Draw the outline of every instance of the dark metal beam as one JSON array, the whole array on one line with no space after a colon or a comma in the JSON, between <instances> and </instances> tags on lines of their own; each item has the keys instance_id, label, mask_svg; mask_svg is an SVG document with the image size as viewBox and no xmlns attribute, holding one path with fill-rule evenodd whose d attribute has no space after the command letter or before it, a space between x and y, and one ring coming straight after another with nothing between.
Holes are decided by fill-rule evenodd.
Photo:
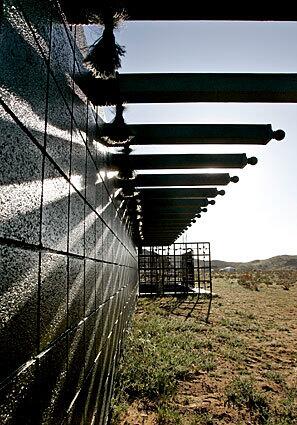
<instances>
[{"instance_id":1,"label":"dark metal beam","mask_svg":"<svg viewBox=\"0 0 297 425\"><path fill-rule=\"evenodd\" d=\"M253 165L257 163L257 159L255 157L247 158L246 154L164 154L142 155L132 155L128 156L121 154L113 154L109 167L112 170L126 169L129 168L134 170L157 169L171 169L220 168L243 168L248 164Z\"/></svg>"},{"instance_id":2,"label":"dark metal beam","mask_svg":"<svg viewBox=\"0 0 297 425\"><path fill-rule=\"evenodd\" d=\"M146 234L148 232L161 232L161 233L165 231L172 230L174 231L185 228L189 226L190 226L190 222L183 222L185 223L181 223L174 225L170 225L162 227L159 226L159 227L152 225L153 226L148 226L143 228L143 232Z\"/></svg>"},{"instance_id":3,"label":"dark metal beam","mask_svg":"<svg viewBox=\"0 0 297 425\"><path fill-rule=\"evenodd\" d=\"M182 20L225 20L254 21L297 21L297 16L293 2L291 7L288 4L279 6L279 3L270 3L269 6L258 4L251 5L247 8L243 8L239 3L237 7L235 4L218 3L214 8L212 4L203 4L187 0L182 5L168 0L162 0L162 2L155 0L150 0L150 2L143 2L127 0L110 0L106 3L124 8L126 12L127 20L153 21L157 20L161 21ZM89 18L101 14L104 6L104 1L98 2L98 0L86 0L82 3L71 0L59 0L67 17L69 23L78 23L83 24L94 23Z\"/></svg>"},{"instance_id":4,"label":"dark metal beam","mask_svg":"<svg viewBox=\"0 0 297 425\"><path fill-rule=\"evenodd\" d=\"M168 233L173 234L177 234L181 231L187 228L187 225L185 224L183 225L174 227L170 227L163 230L159 228L153 229L147 229L143 231L143 235L145 236L150 235L167 235Z\"/></svg>"},{"instance_id":5,"label":"dark metal beam","mask_svg":"<svg viewBox=\"0 0 297 425\"><path fill-rule=\"evenodd\" d=\"M143 229L143 233L144 235L151 234L155 234L157 233L161 235L167 233L165 232L171 231L176 234L177 234L184 229L190 224L186 223L185 223L178 226L172 227L168 227L163 229L156 227L154 227Z\"/></svg>"},{"instance_id":6,"label":"dark metal beam","mask_svg":"<svg viewBox=\"0 0 297 425\"><path fill-rule=\"evenodd\" d=\"M179 228L166 229L163 231L159 229L154 230L154 229L149 230L151 231L144 231L143 234L145 236L149 235L148 234L152 235L167 236L169 235L167 234L176 235L181 231L183 230L183 227L179 227Z\"/></svg>"},{"instance_id":7,"label":"dark metal beam","mask_svg":"<svg viewBox=\"0 0 297 425\"><path fill-rule=\"evenodd\" d=\"M145 200L143 203L143 211L164 210L174 208L182 209L186 210L190 208L195 209L208 206L210 204L214 204L215 202L214 200L208 201L208 199L159 199L154 199L153 201L149 200Z\"/></svg>"},{"instance_id":8,"label":"dark metal beam","mask_svg":"<svg viewBox=\"0 0 297 425\"><path fill-rule=\"evenodd\" d=\"M188 217L182 220L168 219L166 220L168 221L163 220L161 221L151 220L143 221L143 229L147 229L153 227L160 228L164 228L180 226L188 224L193 224L192 219L193 221L193 217Z\"/></svg>"},{"instance_id":9,"label":"dark metal beam","mask_svg":"<svg viewBox=\"0 0 297 425\"><path fill-rule=\"evenodd\" d=\"M196 213L199 209L199 207L186 205L188 206L181 207L183 206L178 207L174 206L167 206L169 207L164 206L160 206L157 208L151 208L147 207L145 210L146 214L158 216L163 214L171 214L173 215L186 213L184 214L191 214L195 215Z\"/></svg>"},{"instance_id":10,"label":"dark metal beam","mask_svg":"<svg viewBox=\"0 0 297 425\"><path fill-rule=\"evenodd\" d=\"M77 76L77 82L85 93L95 105L115 104L119 102L119 98L128 103L147 103L202 102L244 102L297 103L297 74L245 74L223 73L217 74L213 73L187 74L164 74L121 74L117 80L113 79L107 80L95 78L88 74L81 76Z\"/></svg>"},{"instance_id":11,"label":"dark metal beam","mask_svg":"<svg viewBox=\"0 0 297 425\"><path fill-rule=\"evenodd\" d=\"M239 180L237 176L232 177L227 173L205 173L203 174L138 174L135 179L130 181L137 187L167 186L191 186L226 185L232 182L237 183Z\"/></svg>"},{"instance_id":12,"label":"dark metal beam","mask_svg":"<svg viewBox=\"0 0 297 425\"><path fill-rule=\"evenodd\" d=\"M157 237L162 238L166 237L167 238L172 237L176 238L179 233L179 231L177 230L175 231L161 232L157 232L144 234L144 238L148 237Z\"/></svg>"},{"instance_id":13,"label":"dark metal beam","mask_svg":"<svg viewBox=\"0 0 297 425\"><path fill-rule=\"evenodd\" d=\"M144 222L143 227L143 229L160 228L160 229L173 227L173 228L177 227L182 226L193 224L191 219L190 218L186 218L188 219L177 221L179 220L172 220L168 219L167 222L165 220L156 222L157 221L148 221Z\"/></svg>"},{"instance_id":14,"label":"dark metal beam","mask_svg":"<svg viewBox=\"0 0 297 425\"><path fill-rule=\"evenodd\" d=\"M169 246L173 244L177 239L179 237L175 236L173 238L167 239L151 238L145 238L145 239L141 241L141 246Z\"/></svg>"},{"instance_id":15,"label":"dark metal beam","mask_svg":"<svg viewBox=\"0 0 297 425\"><path fill-rule=\"evenodd\" d=\"M135 135L131 143L133 145L149 145L156 144L160 145L167 144L254 144L264 145L273 139L282 140L286 134L281 130L273 131L270 124L256 125L234 124L133 124L129 124L130 132ZM102 130L107 127L109 125L105 125ZM100 133L97 135L100 137Z\"/></svg>"},{"instance_id":16,"label":"dark metal beam","mask_svg":"<svg viewBox=\"0 0 297 425\"><path fill-rule=\"evenodd\" d=\"M156 199L194 199L213 198L219 195L224 195L226 191L222 190L219 191L217 188L171 188L161 189L155 188L153 189L142 189L141 192L144 200L149 199L147 200Z\"/></svg>"},{"instance_id":17,"label":"dark metal beam","mask_svg":"<svg viewBox=\"0 0 297 425\"><path fill-rule=\"evenodd\" d=\"M157 219L161 219L166 218L167 220L171 218L170 217L174 216L179 217L187 217L191 218L195 216L195 214L199 214L201 210L200 208L195 208L194 211L190 208L191 209L187 208L184 210L180 210L174 209L172 212L172 209L168 208L169 209L164 209L152 210L156 212L152 212L146 209L143 216L145 220L151 218Z\"/></svg>"},{"instance_id":18,"label":"dark metal beam","mask_svg":"<svg viewBox=\"0 0 297 425\"><path fill-rule=\"evenodd\" d=\"M167 208L163 206L164 207L156 208L146 208L146 214L158 216L171 214L172 216L174 215L186 213L185 214L195 215L199 208L198 208L194 206L187 206L183 207L169 206Z\"/></svg>"}]
</instances>

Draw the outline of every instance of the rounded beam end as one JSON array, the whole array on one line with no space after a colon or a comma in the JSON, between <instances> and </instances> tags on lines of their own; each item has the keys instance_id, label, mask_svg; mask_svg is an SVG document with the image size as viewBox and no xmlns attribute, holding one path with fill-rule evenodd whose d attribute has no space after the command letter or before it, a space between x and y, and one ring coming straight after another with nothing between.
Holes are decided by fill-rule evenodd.
<instances>
[{"instance_id":1,"label":"rounded beam end","mask_svg":"<svg viewBox=\"0 0 297 425\"><path fill-rule=\"evenodd\" d=\"M198 218L201 218L201 214L196 214L197 219Z\"/></svg>"},{"instance_id":2,"label":"rounded beam end","mask_svg":"<svg viewBox=\"0 0 297 425\"><path fill-rule=\"evenodd\" d=\"M256 165L258 163L258 159L255 157L250 157L252 158L248 158L247 163L251 165Z\"/></svg>"},{"instance_id":3,"label":"rounded beam end","mask_svg":"<svg viewBox=\"0 0 297 425\"><path fill-rule=\"evenodd\" d=\"M279 129L273 132L273 138L278 141L280 141L284 139L286 134L284 130Z\"/></svg>"},{"instance_id":4,"label":"rounded beam end","mask_svg":"<svg viewBox=\"0 0 297 425\"><path fill-rule=\"evenodd\" d=\"M225 194L225 190L219 190L218 193L219 195L224 196Z\"/></svg>"},{"instance_id":5,"label":"rounded beam end","mask_svg":"<svg viewBox=\"0 0 297 425\"><path fill-rule=\"evenodd\" d=\"M207 208L202 208L201 211L203 212L207 212Z\"/></svg>"},{"instance_id":6,"label":"rounded beam end","mask_svg":"<svg viewBox=\"0 0 297 425\"><path fill-rule=\"evenodd\" d=\"M238 183L239 181L239 177L238 176L234 176L230 178L230 181L234 183Z\"/></svg>"},{"instance_id":7,"label":"rounded beam end","mask_svg":"<svg viewBox=\"0 0 297 425\"><path fill-rule=\"evenodd\" d=\"M210 200L208 203L208 204L213 205L215 205L215 200Z\"/></svg>"}]
</instances>

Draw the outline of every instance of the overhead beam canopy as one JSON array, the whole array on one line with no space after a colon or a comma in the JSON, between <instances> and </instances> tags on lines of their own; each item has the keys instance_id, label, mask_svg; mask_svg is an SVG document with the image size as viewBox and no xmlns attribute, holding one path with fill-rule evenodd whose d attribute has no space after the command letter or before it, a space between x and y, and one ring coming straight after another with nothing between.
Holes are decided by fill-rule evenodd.
<instances>
[{"instance_id":1,"label":"overhead beam canopy","mask_svg":"<svg viewBox=\"0 0 297 425\"><path fill-rule=\"evenodd\" d=\"M144 200L161 199L194 199L213 198L219 195L224 195L226 191L222 190L218 191L217 188L173 188L160 189L154 188L156 189L142 189L142 195Z\"/></svg>"},{"instance_id":2,"label":"overhead beam canopy","mask_svg":"<svg viewBox=\"0 0 297 425\"><path fill-rule=\"evenodd\" d=\"M137 174L135 179L131 181L135 187L142 187L165 186L195 186L226 185L232 182L237 183L240 179L236 176L232 177L227 173L215 173L193 174L143 174L139 173L141 174Z\"/></svg>"},{"instance_id":3,"label":"overhead beam canopy","mask_svg":"<svg viewBox=\"0 0 297 425\"><path fill-rule=\"evenodd\" d=\"M121 154L113 154L109 167L110 170L129 169L137 170L154 169L183 169L206 168L243 168L248 164L255 165L257 161L256 157L247 158L246 154L164 154L142 155L132 155L128 156Z\"/></svg>"},{"instance_id":4,"label":"overhead beam canopy","mask_svg":"<svg viewBox=\"0 0 297 425\"><path fill-rule=\"evenodd\" d=\"M120 74L118 78L106 80L95 78L87 72L84 76L77 76L77 82L85 93L95 105L106 105L117 104L120 100L129 103L156 103L211 102L240 102L297 103L297 74L273 74L263 73L259 74L235 73L201 73L197 74L189 73L129 74Z\"/></svg>"},{"instance_id":5,"label":"overhead beam canopy","mask_svg":"<svg viewBox=\"0 0 297 425\"><path fill-rule=\"evenodd\" d=\"M273 131L270 124L256 125L234 124L129 124L129 128L135 136L130 143L133 145L150 145L155 144L159 145L168 144L249 144L266 145L271 139L282 140L286 134L281 130ZM97 136L104 136L104 133L110 124L106 124L100 128Z\"/></svg>"},{"instance_id":6,"label":"overhead beam canopy","mask_svg":"<svg viewBox=\"0 0 297 425\"><path fill-rule=\"evenodd\" d=\"M126 19L134 21L153 21L157 20L161 21L180 20L212 20L267 21L297 21L297 16L293 2L290 8L288 4L280 6L278 3L260 6L261 4L251 5L247 8L242 8L241 4L236 5L229 3L217 4L215 8L212 4L202 4L188 0L182 3L182 8L180 3L176 3L168 0L144 2L125 0L109 0L108 3L112 5L120 6L125 9L127 15ZM76 23L85 24L90 23L88 16L96 16L96 14L101 13L104 5L104 1L98 2L98 0L84 0L82 3L71 0L61 0L62 7L68 19L68 23Z\"/></svg>"}]
</instances>

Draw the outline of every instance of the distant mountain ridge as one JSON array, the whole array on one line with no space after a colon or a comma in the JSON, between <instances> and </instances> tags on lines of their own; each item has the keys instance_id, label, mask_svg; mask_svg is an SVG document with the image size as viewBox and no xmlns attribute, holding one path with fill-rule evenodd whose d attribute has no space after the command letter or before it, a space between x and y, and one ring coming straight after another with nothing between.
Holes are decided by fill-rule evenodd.
<instances>
[{"instance_id":1,"label":"distant mountain ridge","mask_svg":"<svg viewBox=\"0 0 297 425\"><path fill-rule=\"evenodd\" d=\"M297 255L281 255L262 260L255 260L247 262L232 262L217 260L212 260L212 269L219 269L227 267L234 267L237 271L252 270L266 270L283 269L281 268L288 269L293 269L291 268L297 269Z\"/></svg>"}]
</instances>

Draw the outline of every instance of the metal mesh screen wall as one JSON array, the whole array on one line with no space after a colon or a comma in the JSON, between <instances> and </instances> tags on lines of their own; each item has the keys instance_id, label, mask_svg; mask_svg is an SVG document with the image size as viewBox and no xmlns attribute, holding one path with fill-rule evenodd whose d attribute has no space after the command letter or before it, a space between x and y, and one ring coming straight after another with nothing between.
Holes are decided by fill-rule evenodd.
<instances>
[{"instance_id":1,"label":"metal mesh screen wall","mask_svg":"<svg viewBox=\"0 0 297 425\"><path fill-rule=\"evenodd\" d=\"M106 422L112 390L113 376L121 346L122 337L135 303L137 291L137 256L129 235L128 225L124 223L116 207L113 182L103 168L108 156L102 146L94 141L96 126L100 120L87 99L74 83L74 74L81 72L81 54L76 46L77 27L69 28L56 2L35 0L5 0L0 29L0 149L1 153L0 188L1 209L0 240L0 424L101 424Z\"/></svg>"}]
</instances>

